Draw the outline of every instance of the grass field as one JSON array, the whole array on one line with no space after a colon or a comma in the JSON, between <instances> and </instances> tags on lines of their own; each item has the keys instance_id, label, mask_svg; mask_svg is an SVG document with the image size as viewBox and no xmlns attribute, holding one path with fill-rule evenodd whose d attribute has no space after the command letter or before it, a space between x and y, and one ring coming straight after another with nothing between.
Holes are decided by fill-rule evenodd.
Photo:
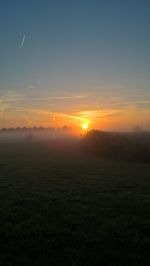
<instances>
[{"instance_id":1,"label":"grass field","mask_svg":"<svg viewBox=\"0 0 150 266\"><path fill-rule=\"evenodd\" d=\"M112 161L99 159L94 157L86 156L76 150L71 151L68 147L64 153L64 148L53 149L49 143L33 143L31 144L0 144L0 247L0 265L24 266L25 265L44 266L53 265L51 266L63 265L68 266L131 265L150 265L150 165Z\"/></svg>"}]
</instances>

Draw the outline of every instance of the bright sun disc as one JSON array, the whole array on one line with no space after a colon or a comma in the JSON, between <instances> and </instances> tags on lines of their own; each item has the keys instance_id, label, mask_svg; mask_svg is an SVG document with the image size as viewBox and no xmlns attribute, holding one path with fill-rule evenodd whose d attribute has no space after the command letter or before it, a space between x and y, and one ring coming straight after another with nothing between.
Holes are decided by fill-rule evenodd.
<instances>
[{"instance_id":1,"label":"bright sun disc","mask_svg":"<svg viewBox=\"0 0 150 266\"><path fill-rule=\"evenodd\" d=\"M83 130L87 130L89 126L88 123L82 123L82 125L81 126Z\"/></svg>"}]
</instances>

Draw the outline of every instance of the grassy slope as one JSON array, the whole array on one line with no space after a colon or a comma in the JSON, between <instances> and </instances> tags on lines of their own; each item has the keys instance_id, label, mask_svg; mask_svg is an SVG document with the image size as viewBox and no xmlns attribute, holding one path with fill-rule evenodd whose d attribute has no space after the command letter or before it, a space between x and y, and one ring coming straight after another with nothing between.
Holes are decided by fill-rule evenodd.
<instances>
[{"instance_id":1,"label":"grassy slope","mask_svg":"<svg viewBox=\"0 0 150 266\"><path fill-rule=\"evenodd\" d=\"M81 265L86 266L105 265L150 265L149 247L150 245L150 169L149 165L108 161L87 157L75 153L53 152L48 144L38 144L33 144L29 147L24 144L0 145L0 152L0 259L1 265L12 265L16 266L25 265L64 265L69 266Z\"/></svg>"}]
</instances>

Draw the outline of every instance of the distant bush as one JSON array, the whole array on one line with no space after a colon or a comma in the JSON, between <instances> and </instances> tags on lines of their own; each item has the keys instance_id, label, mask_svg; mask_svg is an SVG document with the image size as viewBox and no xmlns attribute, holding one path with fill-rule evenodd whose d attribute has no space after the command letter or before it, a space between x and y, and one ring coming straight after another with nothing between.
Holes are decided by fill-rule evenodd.
<instances>
[{"instance_id":1,"label":"distant bush","mask_svg":"<svg viewBox=\"0 0 150 266\"><path fill-rule=\"evenodd\" d=\"M146 133L142 132L138 133L137 132L131 133L116 133L106 132L95 130L88 132L84 138L82 140L82 148L85 152L105 158L120 159L131 161L144 162L150 162L150 132Z\"/></svg>"}]
</instances>

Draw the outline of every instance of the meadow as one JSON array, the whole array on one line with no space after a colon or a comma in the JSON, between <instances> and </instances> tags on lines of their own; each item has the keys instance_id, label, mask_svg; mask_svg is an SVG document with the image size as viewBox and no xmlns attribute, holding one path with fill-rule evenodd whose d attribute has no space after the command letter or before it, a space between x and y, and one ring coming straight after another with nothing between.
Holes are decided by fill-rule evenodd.
<instances>
[{"instance_id":1,"label":"meadow","mask_svg":"<svg viewBox=\"0 0 150 266\"><path fill-rule=\"evenodd\" d=\"M150 165L142 163L119 161L106 158L104 159L87 154L81 151L78 141L70 144L58 143L55 147L54 143L46 142L38 142L36 143L18 143L0 144L0 257L0 265L9 266L27 266L25 265L44 266L52 265L55 266L69 266L130 265L150 265L150 257L149 253L150 241Z\"/></svg>"}]
</instances>

